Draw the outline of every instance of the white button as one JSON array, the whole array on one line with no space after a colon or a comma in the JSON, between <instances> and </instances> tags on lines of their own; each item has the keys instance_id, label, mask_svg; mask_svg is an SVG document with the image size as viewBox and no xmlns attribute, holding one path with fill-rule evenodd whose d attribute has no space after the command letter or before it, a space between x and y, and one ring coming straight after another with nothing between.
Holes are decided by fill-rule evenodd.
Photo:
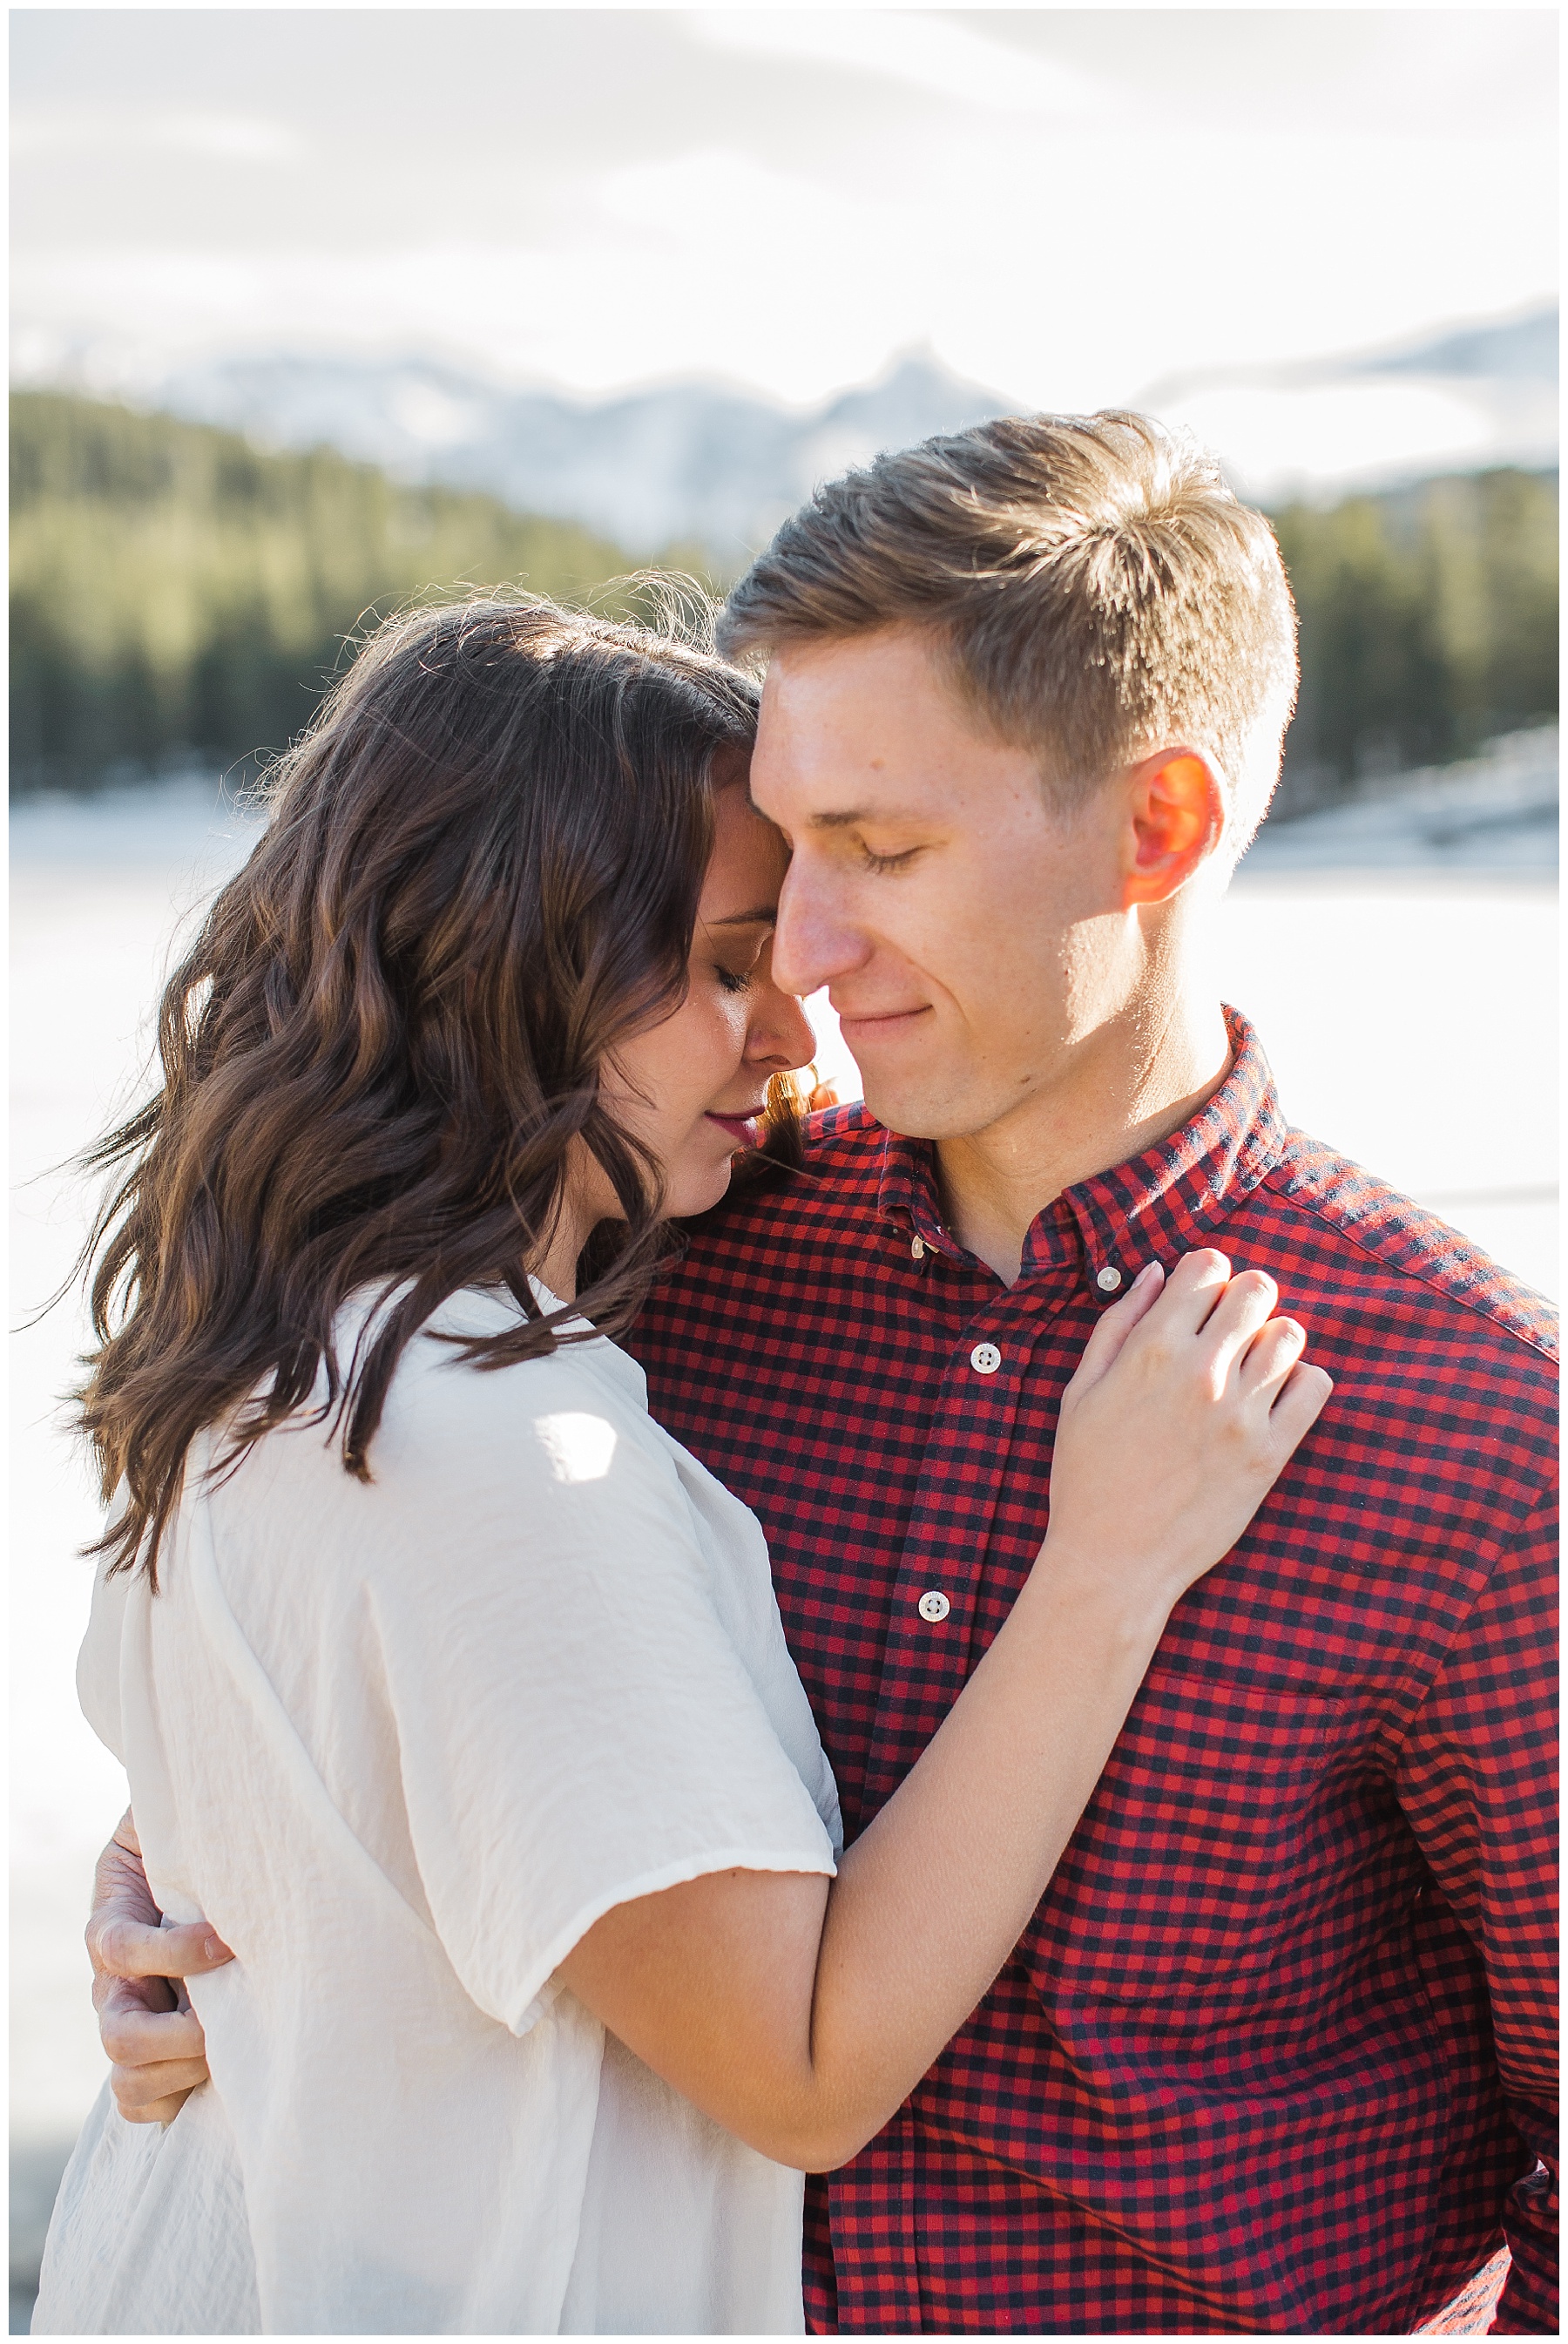
<instances>
[{"instance_id":1,"label":"white button","mask_svg":"<svg viewBox=\"0 0 1568 2344\"><path fill-rule=\"evenodd\" d=\"M913 1237L910 1246L910 1255L918 1262L925 1258L926 1247L922 1238L918 1234Z\"/></svg>"},{"instance_id":2,"label":"white button","mask_svg":"<svg viewBox=\"0 0 1568 2344\"><path fill-rule=\"evenodd\" d=\"M1122 1273L1112 1265L1107 1265L1097 1273L1096 1284L1101 1290L1108 1293L1116 1291L1122 1283Z\"/></svg>"},{"instance_id":3,"label":"white button","mask_svg":"<svg viewBox=\"0 0 1568 2344\"><path fill-rule=\"evenodd\" d=\"M974 1347L970 1356L970 1365L977 1373L986 1376L994 1374L1001 1364L1002 1354L996 1346L989 1342L980 1342Z\"/></svg>"},{"instance_id":4,"label":"white button","mask_svg":"<svg viewBox=\"0 0 1568 2344\"><path fill-rule=\"evenodd\" d=\"M944 1593L937 1590L928 1590L920 1597L917 1608L922 1619L931 1622L938 1622L948 1617L950 1608L950 1601Z\"/></svg>"}]
</instances>

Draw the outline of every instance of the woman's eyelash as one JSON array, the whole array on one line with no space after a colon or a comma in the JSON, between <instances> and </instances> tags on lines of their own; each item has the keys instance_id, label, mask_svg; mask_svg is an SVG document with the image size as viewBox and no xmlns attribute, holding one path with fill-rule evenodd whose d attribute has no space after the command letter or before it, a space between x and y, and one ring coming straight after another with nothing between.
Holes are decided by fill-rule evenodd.
<instances>
[{"instance_id":1,"label":"woman's eyelash","mask_svg":"<svg viewBox=\"0 0 1568 2344\"><path fill-rule=\"evenodd\" d=\"M737 971L719 965L717 972L721 987L728 992L738 994L750 989L754 982L754 973L749 970Z\"/></svg>"}]
</instances>

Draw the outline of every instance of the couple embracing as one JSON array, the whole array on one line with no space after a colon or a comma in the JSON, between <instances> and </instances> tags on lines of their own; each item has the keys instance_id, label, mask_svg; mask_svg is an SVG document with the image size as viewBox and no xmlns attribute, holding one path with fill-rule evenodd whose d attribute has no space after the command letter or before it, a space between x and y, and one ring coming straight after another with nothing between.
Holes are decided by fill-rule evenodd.
<instances>
[{"instance_id":1,"label":"couple embracing","mask_svg":"<svg viewBox=\"0 0 1568 2344\"><path fill-rule=\"evenodd\" d=\"M1501 2330L1555 2328L1549 1842L1552 1334L1546 1308L1443 1226L1283 1120L1258 1037L1202 986L1204 930L1274 783L1296 679L1292 604L1272 537L1201 455L1135 416L1001 421L892 456L817 493L731 594L720 649L528 603L470 602L401 618L371 640L277 775L268 827L165 994L161 1090L98 1154L121 1177L95 1242L98 1343L82 1407L113 1513L79 1674L85 1708L132 1784L93 1925L113 2076L61 2187L35 2325L50 2332L1408 2332L1508 2244ZM827 985L864 1077L865 1105L799 1118L788 1076L812 1055L799 998Z\"/></svg>"}]
</instances>

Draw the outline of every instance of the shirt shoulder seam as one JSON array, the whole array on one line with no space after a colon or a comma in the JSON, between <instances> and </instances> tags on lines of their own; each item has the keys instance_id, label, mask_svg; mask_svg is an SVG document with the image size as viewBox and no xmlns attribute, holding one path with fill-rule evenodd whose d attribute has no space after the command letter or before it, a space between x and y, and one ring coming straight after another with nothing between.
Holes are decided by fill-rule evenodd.
<instances>
[{"instance_id":1,"label":"shirt shoulder seam","mask_svg":"<svg viewBox=\"0 0 1568 2344\"><path fill-rule=\"evenodd\" d=\"M1417 1268L1389 1262L1342 1223L1336 1222L1317 1204L1274 1187L1278 1164L1264 1175L1259 1185L1268 1188L1283 1202L1331 1227L1339 1238L1390 1274L1420 1284L1448 1304L1485 1320L1503 1339L1519 1343L1554 1369L1559 1365L1556 1354L1524 1330L1502 1324L1480 1304L1466 1296L1447 1291Z\"/></svg>"}]
</instances>

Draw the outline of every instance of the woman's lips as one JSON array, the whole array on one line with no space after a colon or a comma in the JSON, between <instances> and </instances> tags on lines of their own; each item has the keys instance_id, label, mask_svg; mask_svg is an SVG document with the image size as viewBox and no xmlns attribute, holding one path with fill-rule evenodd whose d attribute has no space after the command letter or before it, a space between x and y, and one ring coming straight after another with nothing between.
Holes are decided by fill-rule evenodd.
<instances>
[{"instance_id":1,"label":"woman's lips","mask_svg":"<svg viewBox=\"0 0 1568 2344\"><path fill-rule=\"evenodd\" d=\"M708 1110L708 1119L712 1120L728 1133L737 1148L754 1147L759 1144L760 1131L757 1114L727 1116Z\"/></svg>"}]
</instances>

